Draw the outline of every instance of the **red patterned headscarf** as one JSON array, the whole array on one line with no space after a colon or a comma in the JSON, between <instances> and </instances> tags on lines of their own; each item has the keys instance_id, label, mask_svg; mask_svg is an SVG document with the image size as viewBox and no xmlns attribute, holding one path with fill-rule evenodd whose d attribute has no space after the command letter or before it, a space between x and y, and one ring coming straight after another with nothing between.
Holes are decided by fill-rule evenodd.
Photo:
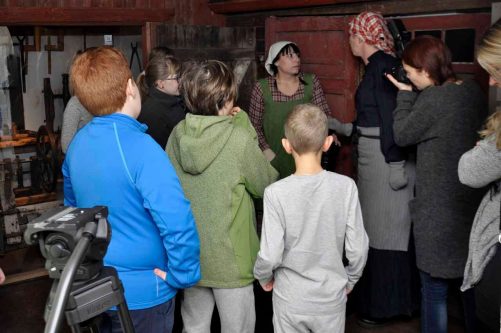
<instances>
[{"instance_id":1,"label":"red patterned headscarf","mask_svg":"<svg viewBox=\"0 0 501 333\"><path fill-rule=\"evenodd\" d=\"M363 12L349 22L349 31L350 35L355 35L361 37L367 44L372 45L388 54L394 55L394 43L393 38L389 30L383 17L380 13L370 12Z\"/></svg>"}]
</instances>

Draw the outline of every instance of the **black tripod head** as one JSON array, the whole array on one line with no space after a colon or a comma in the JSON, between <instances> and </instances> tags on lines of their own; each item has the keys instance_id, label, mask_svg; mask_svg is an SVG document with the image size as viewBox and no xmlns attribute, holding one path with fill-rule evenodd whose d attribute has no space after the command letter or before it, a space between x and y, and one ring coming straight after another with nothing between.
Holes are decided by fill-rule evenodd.
<instances>
[{"instance_id":1,"label":"black tripod head","mask_svg":"<svg viewBox=\"0 0 501 333\"><path fill-rule=\"evenodd\" d=\"M107 207L101 206L97 206L92 208L87 208L61 207L50 210L32 221L28 225L24 235L26 243L30 244L39 243L41 252L46 259L46 268L51 278L56 279L61 278L62 273L76 245L83 235L91 237L92 241L82 260L76 272L74 280L79 281L87 280L99 273L103 265L103 258L106 253L107 248L111 238L111 229L107 221L108 211Z\"/></svg>"}]
</instances>

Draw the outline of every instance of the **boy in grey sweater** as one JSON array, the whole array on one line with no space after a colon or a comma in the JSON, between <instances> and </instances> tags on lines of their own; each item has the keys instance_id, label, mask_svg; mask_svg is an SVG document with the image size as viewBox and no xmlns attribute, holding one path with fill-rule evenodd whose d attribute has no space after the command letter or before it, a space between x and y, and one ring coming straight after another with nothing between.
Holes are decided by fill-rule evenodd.
<instances>
[{"instance_id":1,"label":"boy in grey sweater","mask_svg":"<svg viewBox=\"0 0 501 333\"><path fill-rule=\"evenodd\" d=\"M253 272L265 291L273 290L274 332L344 332L347 294L351 291L362 274L367 258L368 238L364 228L356 186L353 180L345 176L323 170L320 163L322 153L328 150L333 140L328 134L327 117L319 108L311 104L302 104L295 107L289 115L285 124L285 138L281 140L284 148L295 160L296 170L294 174L267 187L264 194L264 214L260 248ZM343 264L343 245L349 262L346 268Z\"/></svg>"}]
</instances>

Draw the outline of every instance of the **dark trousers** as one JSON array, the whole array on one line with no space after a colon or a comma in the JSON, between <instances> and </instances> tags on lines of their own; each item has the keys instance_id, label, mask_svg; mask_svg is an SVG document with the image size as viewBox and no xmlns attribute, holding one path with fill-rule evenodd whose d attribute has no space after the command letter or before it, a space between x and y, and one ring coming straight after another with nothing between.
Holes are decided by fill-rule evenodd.
<instances>
[{"instance_id":1,"label":"dark trousers","mask_svg":"<svg viewBox=\"0 0 501 333\"><path fill-rule=\"evenodd\" d=\"M421 270L420 272L422 287L421 325L421 333L446 333L448 325L447 304L447 298L450 287L459 288L462 279L448 279L436 278ZM466 332L471 333L477 332L477 320L475 312L475 298L473 290L471 289L461 293L464 313Z\"/></svg>"},{"instance_id":2,"label":"dark trousers","mask_svg":"<svg viewBox=\"0 0 501 333\"><path fill-rule=\"evenodd\" d=\"M171 333L173 328L174 318L175 298L174 298L164 303L151 308L136 310L130 310L130 315L135 329L135 333L149 333L154 332ZM117 311L107 311L104 315L103 321L100 328L100 333L123 333L122 328Z\"/></svg>"}]
</instances>

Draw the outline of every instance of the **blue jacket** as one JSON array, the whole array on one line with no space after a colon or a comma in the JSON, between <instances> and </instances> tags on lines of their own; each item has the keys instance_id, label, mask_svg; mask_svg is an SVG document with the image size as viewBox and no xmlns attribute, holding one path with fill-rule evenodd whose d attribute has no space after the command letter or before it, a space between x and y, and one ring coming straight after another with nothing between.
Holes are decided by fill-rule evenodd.
<instances>
[{"instance_id":1,"label":"blue jacket","mask_svg":"<svg viewBox=\"0 0 501 333\"><path fill-rule=\"evenodd\" d=\"M199 240L189 201L186 199L177 176L166 154L156 142L145 132L148 127L125 115L117 113L95 118L79 131L70 144L63 166L65 205L84 208L102 205L109 207L109 219L112 229L112 237L104 261L105 265L116 267L125 289L125 296L130 310L149 308L163 303L175 296L177 289L191 287L200 280ZM167 272L166 282L162 280L153 273L154 268L159 268Z\"/></svg>"}]
</instances>

